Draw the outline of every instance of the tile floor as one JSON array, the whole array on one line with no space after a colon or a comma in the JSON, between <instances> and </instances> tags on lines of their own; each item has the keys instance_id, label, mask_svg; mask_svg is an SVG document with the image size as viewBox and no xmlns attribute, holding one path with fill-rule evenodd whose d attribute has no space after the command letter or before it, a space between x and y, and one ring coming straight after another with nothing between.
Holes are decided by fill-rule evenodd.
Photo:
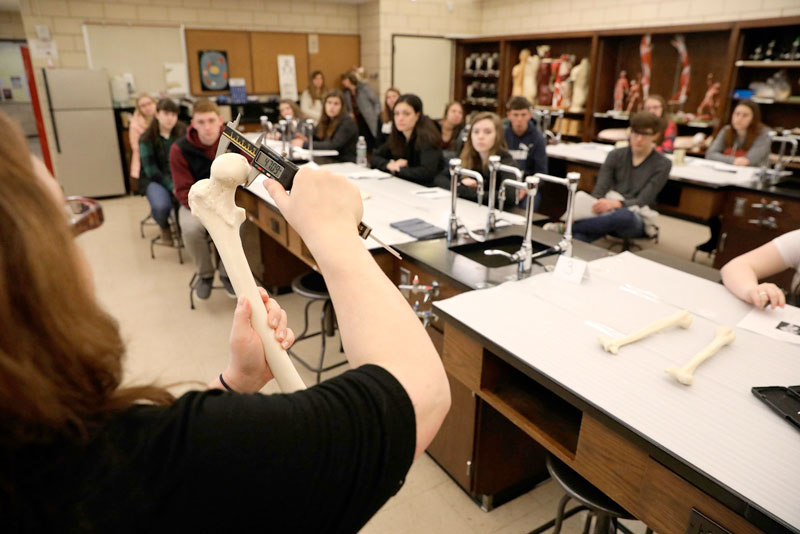
<instances>
[{"instance_id":1,"label":"tile floor","mask_svg":"<svg viewBox=\"0 0 800 534\"><path fill-rule=\"evenodd\" d=\"M98 298L118 321L128 347L126 374L128 383L157 382L161 384L176 384L175 392L203 386L225 367L228 356L227 340L235 302L222 291L214 291L207 301L196 301L197 310L190 310L188 285L194 271L191 257L180 265L175 250L156 246L156 260L150 258L148 238L157 235L157 227L145 228L148 239L139 238L139 222L149 211L144 197L126 197L102 201L106 223L99 229L83 235L77 240L92 265ZM424 455L413 465L403 488L361 531L368 534L415 533L515 534L528 532L553 517L561 491L553 482L548 481L526 494L487 513L480 510L468 497L428 456ZM695 245L708 239L708 231L703 226L662 216L660 244L645 244L688 259ZM302 328L303 299L293 294L279 295L278 300L288 314L290 326L297 332ZM583 513L565 521L564 530L568 534L582 532ZM332 340L325 362L341 361L344 356L338 352L339 340ZM310 356L318 350L314 340L296 346L297 353ZM314 376L298 366L301 375L308 385L314 382ZM640 522L628 522L637 534L645 529ZM331 376L344 370L344 366L327 374ZM268 385L264 392L274 391L274 385Z\"/></svg>"}]
</instances>

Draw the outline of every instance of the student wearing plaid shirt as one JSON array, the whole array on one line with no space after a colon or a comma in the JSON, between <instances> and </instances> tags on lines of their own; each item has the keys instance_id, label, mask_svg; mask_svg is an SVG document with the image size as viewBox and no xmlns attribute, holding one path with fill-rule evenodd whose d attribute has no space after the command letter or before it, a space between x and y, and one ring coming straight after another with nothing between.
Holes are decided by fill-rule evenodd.
<instances>
[{"instance_id":1,"label":"student wearing plaid shirt","mask_svg":"<svg viewBox=\"0 0 800 534\"><path fill-rule=\"evenodd\" d=\"M170 149L174 141L185 135L185 126L177 120L179 108L177 104L167 97L158 103L155 117L140 139L139 148L141 167L139 179L139 192L147 197L151 207L151 214L161 229L162 235L162 243L170 245L174 241L169 224L168 218L173 208L174 201L172 180L169 161Z\"/></svg>"}]
</instances>

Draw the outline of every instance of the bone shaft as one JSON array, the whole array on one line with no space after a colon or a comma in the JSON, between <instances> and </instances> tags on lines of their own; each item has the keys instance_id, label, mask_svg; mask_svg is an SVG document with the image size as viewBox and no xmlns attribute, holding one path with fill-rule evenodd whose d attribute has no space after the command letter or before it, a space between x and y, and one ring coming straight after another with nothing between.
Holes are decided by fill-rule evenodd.
<instances>
[{"instance_id":1,"label":"bone shaft","mask_svg":"<svg viewBox=\"0 0 800 534\"><path fill-rule=\"evenodd\" d=\"M719 350L731 341L727 338L717 338L702 349L682 368L692 374L696 368L706 360L717 353Z\"/></svg>"},{"instance_id":2,"label":"bone shaft","mask_svg":"<svg viewBox=\"0 0 800 534\"><path fill-rule=\"evenodd\" d=\"M232 234L223 239L218 232L210 231L222 261L225 266L237 296L243 296L249 301L252 312L251 323L262 341L265 351L266 360L282 392L287 393L304 389L306 387L286 352L274 337L274 332L267 324L267 313L266 308L262 301L242 247L238 229L228 227L223 231ZM240 265L245 268L235 268Z\"/></svg>"},{"instance_id":3,"label":"bone shaft","mask_svg":"<svg viewBox=\"0 0 800 534\"><path fill-rule=\"evenodd\" d=\"M685 315L686 311L680 311L668 317L655 321L649 325L623 337L619 341L620 346L634 342L672 326L677 324Z\"/></svg>"}]
</instances>

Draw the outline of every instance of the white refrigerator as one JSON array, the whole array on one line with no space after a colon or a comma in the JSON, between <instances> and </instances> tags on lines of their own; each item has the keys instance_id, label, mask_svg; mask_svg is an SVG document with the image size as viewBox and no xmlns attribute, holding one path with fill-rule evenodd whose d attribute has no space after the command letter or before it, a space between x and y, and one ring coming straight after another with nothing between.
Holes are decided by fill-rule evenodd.
<instances>
[{"instance_id":1,"label":"white refrigerator","mask_svg":"<svg viewBox=\"0 0 800 534\"><path fill-rule=\"evenodd\" d=\"M65 69L43 69L43 75L53 129L56 178L63 187L66 195L76 195L88 197L106 197L126 194L125 185L112 104L110 85L107 73L103 70Z\"/></svg>"}]
</instances>

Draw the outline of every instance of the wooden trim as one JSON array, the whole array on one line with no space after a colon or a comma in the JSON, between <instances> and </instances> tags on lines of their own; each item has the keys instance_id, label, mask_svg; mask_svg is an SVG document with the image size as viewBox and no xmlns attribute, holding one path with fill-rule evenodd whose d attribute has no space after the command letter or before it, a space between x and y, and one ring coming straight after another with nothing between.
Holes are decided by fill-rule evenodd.
<instances>
[{"instance_id":1,"label":"wooden trim","mask_svg":"<svg viewBox=\"0 0 800 534\"><path fill-rule=\"evenodd\" d=\"M444 349L442 355L443 363L447 371L473 391L478 391L480 387L480 380L482 369L483 348L478 342L470 338L459 329L449 323L445 323L445 336Z\"/></svg>"},{"instance_id":2,"label":"wooden trim","mask_svg":"<svg viewBox=\"0 0 800 534\"><path fill-rule=\"evenodd\" d=\"M684 24L668 26L662 26L631 28L624 28L601 30L597 32L600 37L615 36L626 36L648 34L683 33L694 33L720 31L728 31L735 25L734 21L726 22L698 24Z\"/></svg>"},{"instance_id":3,"label":"wooden trim","mask_svg":"<svg viewBox=\"0 0 800 534\"><path fill-rule=\"evenodd\" d=\"M763 27L783 26L800 25L800 16L793 16L791 17L770 18L742 20L735 22L735 26L741 29L745 29Z\"/></svg>"},{"instance_id":4,"label":"wooden trim","mask_svg":"<svg viewBox=\"0 0 800 534\"><path fill-rule=\"evenodd\" d=\"M739 26L734 26L731 31L726 59L726 66L727 70L721 81L720 99L724 100L718 111L719 128L723 127L723 121L729 112L733 98L728 96L731 94L731 90L736 82L736 75L739 69L735 65L735 61L741 54L743 43L743 37L740 32Z\"/></svg>"},{"instance_id":5,"label":"wooden trim","mask_svg":"<svg viewBox=\"0 0 800 534\"><path fill-rule=\"evenodd\" d=\"M593 35L590 53L590 70L588 78L589 83L588 85L585 105L583 131L582 138L583 142L590 142L594 133L593 125L594 121L594 99L597 86L597 78L600 69L596 68L599 55L600 41L598 35Z\"/></svg>"}]
</instances>

